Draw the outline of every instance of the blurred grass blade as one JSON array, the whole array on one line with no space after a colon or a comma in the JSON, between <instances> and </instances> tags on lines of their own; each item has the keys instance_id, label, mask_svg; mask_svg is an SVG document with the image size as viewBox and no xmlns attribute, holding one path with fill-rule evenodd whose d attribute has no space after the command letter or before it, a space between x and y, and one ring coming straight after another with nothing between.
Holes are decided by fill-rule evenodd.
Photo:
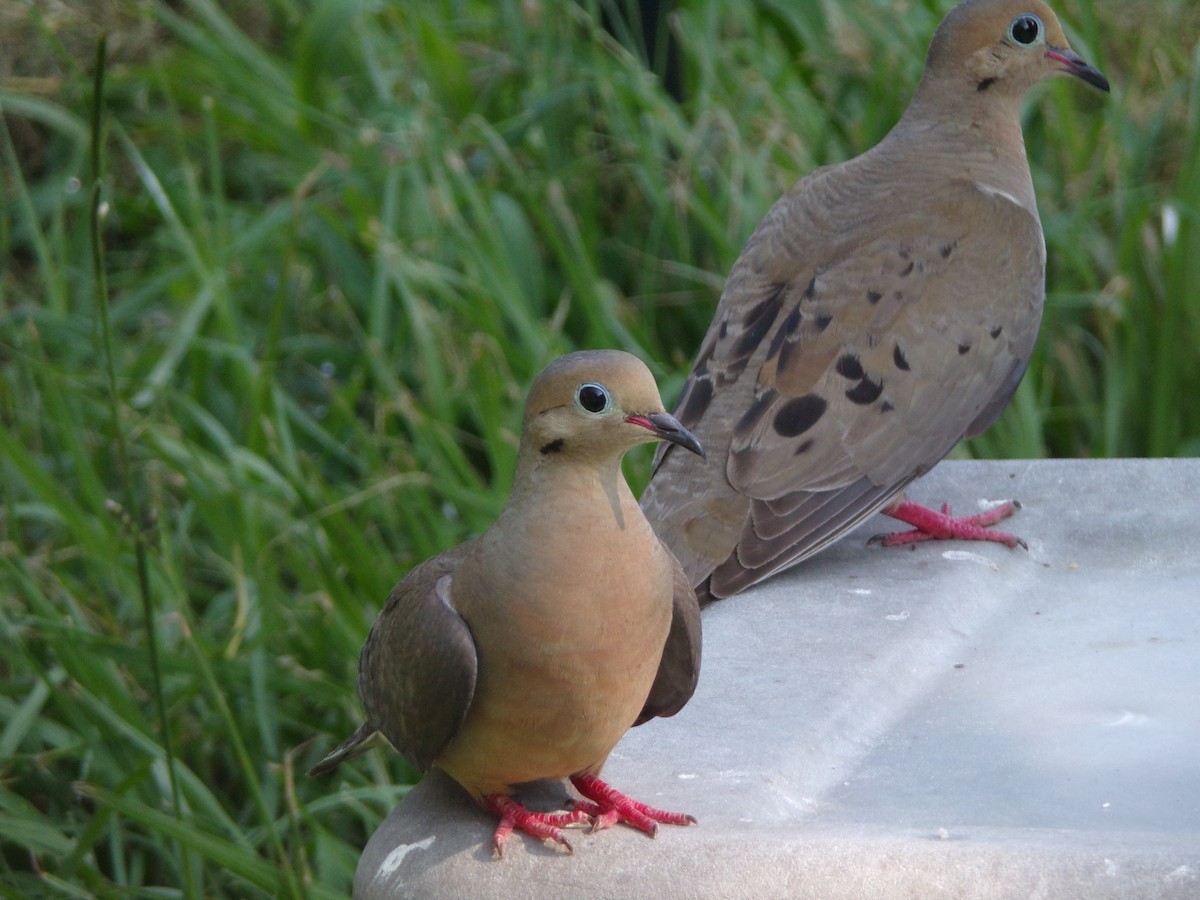
<instances>
[{"instance_id":1,"label":"blurred grass blade","mask_svg":"<svg viewBox=\"0 0 1200 900\"><path fill-rule=\"evenodd\" d=\"M104 78L106 62L106 35L101 35L96 49L91 127L91 199L89 220L96 305L101 325L101 338L105 359L111 428L125 507L137 528L143 520L140 501L134 485L121 417L111 325L101 219L103 199L102 165L104 90ZM141 535L135 532L133 542L151 676L150 688L158 716L158 727L167 765L173 814L177 820L181 817L179 785L175 775L172 737L163 688L153 599L148 568L146 547ZM181 853L181 869L188 873L192 865L184 849ZM189 889L194 883L194 878L185 876L184 886Z\"/></svg>"},{"instance_id":2,"label":"blurred grass blade","mask_svg":"<svg viewBox=\"0 0 1200 900\"><path fill-rule=\"evenodd\" d=\"M163 835L210 861L223 870L243 879L274 897L284 895L284 876L273 864L260 858L255 850L200 830L195 824L182 821L177 817L147 806L130 797L89 784L80 784L75 787L83 795L138 823L151 833Z\"/></svg>"}]
</instances>

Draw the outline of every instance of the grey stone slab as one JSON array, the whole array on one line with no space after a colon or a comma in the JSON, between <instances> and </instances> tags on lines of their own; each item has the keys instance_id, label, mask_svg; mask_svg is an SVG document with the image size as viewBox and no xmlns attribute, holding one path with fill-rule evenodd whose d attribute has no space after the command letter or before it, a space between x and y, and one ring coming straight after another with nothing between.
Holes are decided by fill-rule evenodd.
<instances>
[{"instance_id":1,"label":"grey stone slab","mask_svg":"<svg viewBox=\"0 0 1200 900\"><path fill-rule=\"evenodd\" d=\"M573 856L515 834L502 861L490 856L493 818L472 805L453 781L435 774L418 785L381 825L361 856L355 897L769 897L1200 898L1200 460L945 462L910 491L911 498L935 506L948 499L960 514L1011 496L1025 504L1010 526L1030 543L1028 552L978 544L925 543L904 550L866 546L866 538L895 524L880 517L806 564L706 610L704 664L698 694L678 716L633 729L617 747L603 774L614 786L641 800L698 816L699 826L662 828L654 841L623 826L599 833L572 832ZM562 785L539 785L539 801L552 809L567 791Z\"/></svg>"}]
</instances>

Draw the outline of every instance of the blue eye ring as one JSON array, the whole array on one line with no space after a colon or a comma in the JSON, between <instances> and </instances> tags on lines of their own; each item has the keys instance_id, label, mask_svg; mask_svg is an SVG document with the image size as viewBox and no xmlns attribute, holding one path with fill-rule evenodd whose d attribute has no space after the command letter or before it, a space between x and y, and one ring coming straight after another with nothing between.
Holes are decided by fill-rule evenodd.
<instances>
[{"instance_id":1,"label":"blue eye ring","mask_svg":"<svg viewBox=\"0 0 1200 900\"><path fill-rule=\"evenodd\" d=\"M575 400L578 406L587 413L597 415L604 414L613 408L612 398L607 388L600 384L592 382L585 382L576 389Z\"/></svg>"},{"instance_id":2,"label":"blue eye ring","mask_svg":"<svg viewBox=\"0 0 1200 900\"><path fill-rule=\"evenodd\" d=\"M1032 46L1044 42L1045 28L1043 22L1036 14L1026 13L1015 18L1009 27L1008 36L1011 41L1021 46Z\"/></svg>"}]
</instances>

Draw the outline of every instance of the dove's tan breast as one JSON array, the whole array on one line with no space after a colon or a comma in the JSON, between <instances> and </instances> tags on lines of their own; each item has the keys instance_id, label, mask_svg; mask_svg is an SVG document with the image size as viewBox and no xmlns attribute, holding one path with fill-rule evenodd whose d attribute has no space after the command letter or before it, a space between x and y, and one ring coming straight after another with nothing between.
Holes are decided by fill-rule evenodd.
<instances>
[{"instance_id":1,"label":"dove's tan breast","mask_svg":"<svg viewBox=\"0 0 1200 900\"><path fill-rule=\"evenodd\" d=\"M599 480L593 471L564 474L575 483L556 485L553 495L570 499L560 507L543 503L538 516L523 516L518 505L497 526L503 553L486 547L457 574L454 594L470 598L468 607L458 609L470 627L478 649L479 673L475 696L462 727L436 763L477 796L503 792L516 782L599 770L614 745L638 717L656 674L671 620L671 563L622 479L614 472ZM520 527L522 533L516 541L508 529ZM554 568L532 561L558 560Z\"/></svg>"}]
</instances>

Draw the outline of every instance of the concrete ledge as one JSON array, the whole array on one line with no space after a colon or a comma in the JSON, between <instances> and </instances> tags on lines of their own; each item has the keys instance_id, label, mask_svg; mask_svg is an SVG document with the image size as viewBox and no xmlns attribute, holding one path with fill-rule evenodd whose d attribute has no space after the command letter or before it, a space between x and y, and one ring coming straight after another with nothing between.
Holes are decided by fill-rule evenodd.
<instances>
[{"instance_id":1,"label":"concrete ledge","mask_svg":"<svg viewBox=\"0 0 1200 900\"><path fill-rule=\"evenodd\" d=\"M867 537L892 525L878 518L809 563L705 611L705 665L696 697L678 716L636 728L617 746L604 778L637 799L698 816L698 827L662 827L655 841L626 828L572 835L573 857L515 834L502 861L492 860L489 840L494 823L444 775L426 778L382 823L361 858L354 889L358 898L427 897L946 897L1197 898L1200 890L1200 460L944 462L909 494L935 507L947 499L963 514L983 501L1017 497L1024 505L1011 527L1029 542L1029 552L988 545L930 543L892 550L863 546ZM562 785L538 785L534 796L551 809L567 794Z\"/></svg>"}]
</instances>

